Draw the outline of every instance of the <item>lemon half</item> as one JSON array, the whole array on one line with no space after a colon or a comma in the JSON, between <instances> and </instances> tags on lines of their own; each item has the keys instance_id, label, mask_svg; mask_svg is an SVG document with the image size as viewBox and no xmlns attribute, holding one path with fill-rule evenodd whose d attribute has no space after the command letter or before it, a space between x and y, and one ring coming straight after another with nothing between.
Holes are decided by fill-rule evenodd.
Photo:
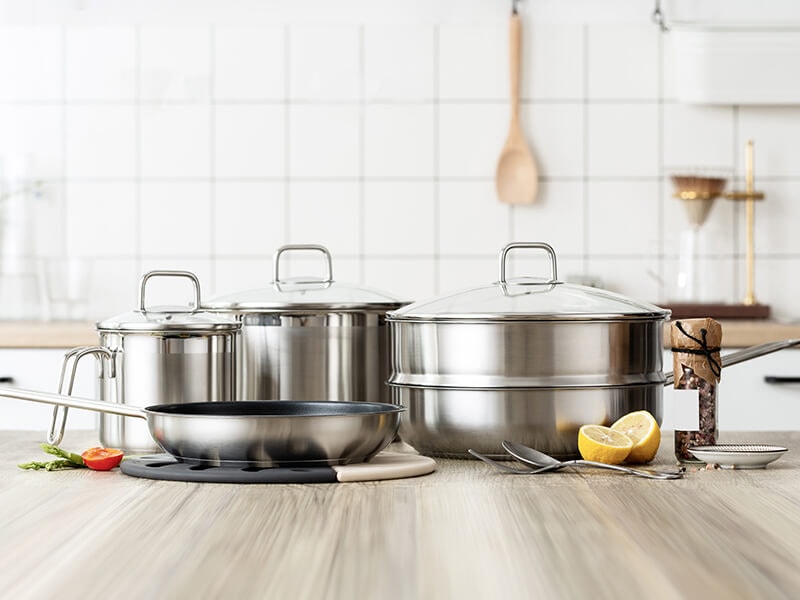
<instances>
[{"instance_id":1,"label":"lemon half","mask_svg":"<svg viewBox=\"0 0 800 600\"><path fill-rule=\"evenodd\" d=\"M584 425L578 431L578 448L581 455L584 459L608 464L619 464L626 460L634 445L633 441L625 434L605 426L597 425Z\"/></svg>"},{"instance_id":2,"label":"lemon half","mask_svg":"<svg viewBox=\"0 0 800 600\"><path fill-rule=\"evenodd\" d=\"M648 411L643 410L629 413L625 415L612 424L611 429L624 434L632 440L633 447L625 461L631 463L647 463L652 461L658 451L661 440L660 429L656 420Z\"/></svg>"}]
</instances>

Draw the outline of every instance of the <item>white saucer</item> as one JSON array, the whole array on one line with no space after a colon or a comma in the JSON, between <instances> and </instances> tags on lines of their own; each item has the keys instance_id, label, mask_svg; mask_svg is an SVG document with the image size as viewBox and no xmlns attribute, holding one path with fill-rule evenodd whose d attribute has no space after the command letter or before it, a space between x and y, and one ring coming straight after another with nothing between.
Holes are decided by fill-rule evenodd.
<instances>
[{"instance_id":1,"label":"white saucer","mask_svg":"<svg viewBox=\"0 0 800 600\"><path fill-rule=\"evenodd\" d=\"M701 461L712 464L717 464L723 468L748 469L763 469L768 464L779 458L789 449L779 446L760 444L720 444L722 445L700 446L688 448L688 451Z\"/></svg>"}]
</instances>

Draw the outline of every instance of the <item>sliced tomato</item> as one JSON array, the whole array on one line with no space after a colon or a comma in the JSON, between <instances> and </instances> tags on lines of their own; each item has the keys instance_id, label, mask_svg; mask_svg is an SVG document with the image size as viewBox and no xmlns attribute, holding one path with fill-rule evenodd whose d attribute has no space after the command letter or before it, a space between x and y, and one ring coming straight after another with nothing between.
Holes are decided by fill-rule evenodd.
<instances>
[{"instance_id":1,"label":"sliced tomato","mask_svg":"<svg viewBox=\"0 0 800 600\"><path fill-rule=\"evenodd\" d=\"M123 457L123 452L117 449L98 447L93 447L80 454L86 466L91 469L101 471L108 471L119 465Z\"/></svg>"}]
</instances>

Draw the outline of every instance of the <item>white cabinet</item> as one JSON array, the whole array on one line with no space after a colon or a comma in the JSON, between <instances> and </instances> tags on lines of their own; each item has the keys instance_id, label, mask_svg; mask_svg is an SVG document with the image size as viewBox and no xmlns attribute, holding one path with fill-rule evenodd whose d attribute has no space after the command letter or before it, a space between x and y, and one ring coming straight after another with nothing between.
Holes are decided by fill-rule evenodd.
<instances>
[{"instance_id":1,"label":"white cabinet","mask_svg":"<svg viewBox=\"0 0 800 600\"><path fill-rule=\"evenodd\" d=\"M67 349L6 349L0 349L0 377L10 377L14 381L0 385L49 392L56 392L63 358ZM32 430L45 432L49 427L53 406L20 400L0 398L0 430ZM95 398L97 376L95 359L91 357L80 360L72 393L76 396ZM67 437L70 430L85 429L97 429L99 420L98 413L70 408L67 425Z\"/></svg>"},{"instance_id":2,"label":"white cabinet","mask_svg":"<svg viewBox=\"0 0 800 600\"><path fill-rule=\"evenodd\" d=\"M772 384L765 382L765 377L770 376L800 378L800 349L787 349L724 368L717 393L718 426L722 437L726 431L800 431L800 383ZM663 429L674 429L674 415L668 402L665 398ZM665 352L664 371L672 371L672 352Z\"/></svg>"}]
</instances>

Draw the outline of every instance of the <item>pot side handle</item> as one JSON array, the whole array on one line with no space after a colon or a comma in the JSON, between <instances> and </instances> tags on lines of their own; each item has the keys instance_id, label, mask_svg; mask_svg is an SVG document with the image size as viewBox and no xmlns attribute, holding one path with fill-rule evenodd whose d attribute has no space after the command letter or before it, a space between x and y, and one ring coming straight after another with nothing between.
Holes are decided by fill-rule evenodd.
<instances>
[{"instance_id":1,"label":"pot side handle","mask_svg":"<svg viewBox=\"0 0 800 600\"><path fill-rule=\"evenodd\" d=\"M721 366L724 368L730 366L772 353L780 350L800 345L800 339L790 339L787 340L771 342L751 347L721 356ZM666 374L665 386L674 385L674 373L670 372Z\"/></svg>"},{"instance_id":2,"label":"pot side handle","mask_svg":"<svg viewBox=\"0 0 800 600\"><path fill-rule=\"evenodd\" d=\"M72 395L73 386L79 361L85 356L90 355L95 356L101 369L104 369L103 358L108 360L108 377L115 378L115 366L112 353L109 349L99 346L73 348L64 354L57 391L60 394ZM53 409L50 425L47 436L48 444L59 445L65 432L68 408L57 404Z\"/></svg>"}]
</instances>

